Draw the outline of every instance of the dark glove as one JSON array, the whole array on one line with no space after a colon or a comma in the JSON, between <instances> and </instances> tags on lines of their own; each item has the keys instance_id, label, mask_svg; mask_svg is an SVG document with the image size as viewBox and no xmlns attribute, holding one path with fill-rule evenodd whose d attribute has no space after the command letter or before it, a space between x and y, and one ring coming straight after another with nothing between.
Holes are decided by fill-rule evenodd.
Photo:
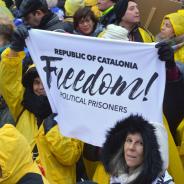
<instances>
[{"instance_id":1,"label":"dark glove","mask_svg":"<svg viewBox=\"0 0 184 184\"><path fill-rule=\"evenodd\" d=\"M155 47L159 49L158 50L159 59L166 62L166 68L169 69L173 68L177 65L176 64L174 60L174 51L170 45L168 43L164 42L161 42L155 45Z\"/></svg>"},{"instance_id":2,"label":"dark glove","mask_svg":"<svg viewBox=\"0 0 184 184\"><path fill-rule=\"evenodd\" d=\"M22 26L18 26L15 30L12 36L12 38L10 46L11 49L17 52L24 50L25 44L25 40L28 36L28 27L24 26L26 25L20 25Z\"/></svg>"},{"instance_id":3,"label":"dark glove","mask_svg":"<svg viewBox=\"0 0 184 184\"><path fill-rule=\"evenodd\" d=\"M44 121L43 125L44 127L44 131L46 135L48 131L58 123L54 120L54 117L58 116L57 115L57 113L53 113L47 117Z\"/></svg>"}]
</instances>

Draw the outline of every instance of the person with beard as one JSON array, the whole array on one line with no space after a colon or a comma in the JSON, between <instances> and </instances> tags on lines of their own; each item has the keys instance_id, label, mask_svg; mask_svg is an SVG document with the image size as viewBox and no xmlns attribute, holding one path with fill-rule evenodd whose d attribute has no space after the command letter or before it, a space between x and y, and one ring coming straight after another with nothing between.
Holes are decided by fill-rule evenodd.
<instances>
[{"instance_id":1,"label":"person with beard","mask_svg":"<svg viewBox=\"0 0 184 184\"><path fill-rule=\"evenodd\" d=\"M27 35L27 30L23 27L19 27L14 31L10 47L5 50L1 55L0 72L0 87L2 95L4 98L16 123L16 128L24 135L31 147L33 154L33 158L40 168L42 172L50 183L55 184L72 184L76 182L76 163L80 157L83 145L80 141L70 138L65 137L59 132L59 128L53 114L48 100L41 80L34 65L31 65L22 78L22 61L26 54L23 52L24 44L24 40Z\"/></svg>"},{"instance_id":2,"label":"person with beard","mask_svg":"<svg viewBox=\"0 0 184 184\"><path fill-rule=\"evenodd\" d=\"M168 146L167 133L164 127L161 123L153 122L149 122L141 116L137 115L131 115L126 118L119 121L115 124L115 126L108 131L106 136L106 140L102 147L101 158L106 171L110 174L110 184L169 184L174 184L173 180L166 170L168 166Z\"/></svg>"}]
</instances>

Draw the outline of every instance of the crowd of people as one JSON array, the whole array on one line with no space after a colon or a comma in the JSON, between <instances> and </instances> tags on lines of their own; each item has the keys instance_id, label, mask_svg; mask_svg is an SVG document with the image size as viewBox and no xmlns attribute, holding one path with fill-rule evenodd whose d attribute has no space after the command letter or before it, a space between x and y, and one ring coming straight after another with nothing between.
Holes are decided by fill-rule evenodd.
<instances>
[{"instance_id":1,"label":"crowd of people","mask_svg":"<svg viewBox=\"0 0 184 184\"><path fill-rule=\"evenodd\" d=\"M154 35L141 25L139 6L136 0L13 0L0 0L0 96L0 142L2 146L0 150L0 183L5 184L73 184L77 183L120 184L182 184L184 179L184 96L184 9L180 9L165 16L160 24L160 33ZM79 140L63 136L59 130L58 124L53 118L57 115L52 112L44 87L34 64L25 43L25 39L29 36L28 32L30 28L86 36L97 37L101 39L111 39L145 43L158 42L155 46L158 50L158 56L166 65L166 82L163 106L163 118L164 124L148 121L139 115L132 115L120 121L107 133L106 140L102 148L85 143Z\"/></svg>"}]
</instances>

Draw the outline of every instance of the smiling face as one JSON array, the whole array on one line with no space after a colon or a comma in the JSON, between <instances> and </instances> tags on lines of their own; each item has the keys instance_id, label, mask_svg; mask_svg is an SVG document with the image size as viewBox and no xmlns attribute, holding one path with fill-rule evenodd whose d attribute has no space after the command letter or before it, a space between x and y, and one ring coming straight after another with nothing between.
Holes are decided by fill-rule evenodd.
<instances>
[{"instance_id":1,"label":"smiling face","mask_svg":"<svg viewBox=\"0 0 184 184\"><path fill-rule=\"evenodd\" d=\"M124 146L124 157L127 165L129 169L129 170L133 170L139 166L143 163L143 143L142 136L138 133L134 133L136 134L128 134L125 141Z\"/></svg>"},{"instance_id":2,"label":"smiling face","mask_svg":"<svg viewBox=\"0 0 184 184\"><path fill-rule=\"evenodd\" d=\"M78 26L78 30L85 35L89 35L93 32L95 23L93 21L90 17L85 17L87 18L82 18L79 22Z\"/></svg>"},{"instance_id":3,"label":"smiling face","mask_svg":"<svg viewBox=\"0 0 184 184\"><path fill-rule=\"evenodd\" d=\"M43 84L40 78L39 77L35 77L37 78L34 78L33 85L33 92L38 96L44 95L45 97L46 93L47 92L45 92Z\"/></svg>"}]
</instances>

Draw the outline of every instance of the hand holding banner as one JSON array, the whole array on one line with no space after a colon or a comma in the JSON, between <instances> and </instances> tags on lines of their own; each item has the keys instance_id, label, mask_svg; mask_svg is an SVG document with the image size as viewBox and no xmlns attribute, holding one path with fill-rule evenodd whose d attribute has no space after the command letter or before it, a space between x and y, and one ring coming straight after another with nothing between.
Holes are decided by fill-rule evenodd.
<instances>
[{"instance_id":1,"label":"hand holding banner","mask_svg":"<svg viewBox=\"0 0 184 184\"><path fill-rule=\"evenodd\" d=\"M53 111L59 114L56 119L63 135L71 137L77 138L83 141L94 145L101 146L105 139L106 131L113 126L116 121L131 114L141 114L150 121L162 122L162 106L165 84L165 72L164 63L158 59L157 51L154 44L148 44L118 41L106 40L95 38L87 37L37 30L31 30L29 33L29 38L26 42L32 58L36 65L39 74L42 80Z\"/></svg>"}]
</instances>

